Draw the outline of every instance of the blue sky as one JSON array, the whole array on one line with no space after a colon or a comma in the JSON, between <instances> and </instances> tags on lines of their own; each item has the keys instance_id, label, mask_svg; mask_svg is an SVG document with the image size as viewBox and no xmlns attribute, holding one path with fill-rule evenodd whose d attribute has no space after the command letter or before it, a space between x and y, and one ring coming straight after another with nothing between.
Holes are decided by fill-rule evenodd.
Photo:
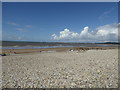
<instances>
[{"instance_id":1,"label":"blue sky","mask_svg":"<svg viewBox=\"0 0 120 90\"><path fill-rule=\"evenodd\" d=\"M73 34L76 33L76 35L84 31L85 27L87 27L90 29L87 32L91 33L96 31L97 32L101 30L97 29L103 26L103 28L102 29L107 27L104 25L109 25L108 27L110 28L113 24L118 23L118 3L112 2L95 2L79 2L74 3L66 2L67 3L59 2L49 2L45 3L41 2L33 3L35 2L22 2L14 3L16 2L9 3L5 2L1 5L3 5L2 9L3 11L2 15L3 21L3 40L10 40L15 41L13 40L22 41L66 41L64 42L71 41L75 41L79 42L83 41L88 41L88 39L86 40L86 39L79 36L79 35L74 37L71 39L68 37L72 37ZM93 40L90 42L94 42ZM64 31L63 32L63 33L60 32ZM109 40L111 40L110 37ZM108 39L105 40L108 41ZM84 34L87 35L89 34Z\"/></svg>"}]
</instances>

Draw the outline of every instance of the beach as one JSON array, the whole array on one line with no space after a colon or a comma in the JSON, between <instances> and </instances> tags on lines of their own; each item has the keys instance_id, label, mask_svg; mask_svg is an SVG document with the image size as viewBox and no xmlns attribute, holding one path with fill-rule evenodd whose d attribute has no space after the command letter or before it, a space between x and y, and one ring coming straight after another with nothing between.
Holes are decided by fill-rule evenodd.
<instances>
[{"instance_id":1,"label":"beach","mask_svg":"<svg viewBox=\"0 0 120 90\"><path fill-rule=\"evenodd\" d=\"M120 26L120 22L118 22L118 9L119 7L118 2L107 2L99 1L101 2L85 1L86 2L80 1L59 1L55 2L51 1L30 2L26 0L25 2L18 0L22 3L14 2L7 2L10 0L7 0L0 4L2 9L0 10L2 14L1 20L1 26L0 57L0 86L3 90L9 89L13 90L14 89L42 89L44 90L54 88L59 89L64 88L68 89L70 88L77 89L75 88L87 89L91 89L90 88L94 89L101 88L99 89L104 90L107 88L113 89L114 88L117 90L119 87L120 82L117 81L120 79L119 74L118 66L119 66L118 60L119 54L118 49L120 44L119 40L120 36L118 30Z\"/></svg>"},{"instance_id":2,"label":"beach","mask_svg":"<svg viewBox=\"0 0 120 90\"><path fill-rule=\"evenodd\" d=\"M5 88L117 88L118 86L118 50L117 48L115 49L102 49L104 50L98 49L83 50L73 49L64 49L60 51L50 49L42 52L38 51L33 53L21 53L13 55L3 56L2 59L2 72L3 70L2 77L2 87Z\"/></svg>"}]
</instances>

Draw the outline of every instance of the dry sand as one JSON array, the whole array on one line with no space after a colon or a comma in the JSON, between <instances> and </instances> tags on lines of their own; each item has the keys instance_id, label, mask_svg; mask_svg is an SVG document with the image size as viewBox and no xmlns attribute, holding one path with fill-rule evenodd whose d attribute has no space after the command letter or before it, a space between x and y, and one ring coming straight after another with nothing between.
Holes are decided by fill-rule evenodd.
<instances>
[{"instance_id":1,"label":"dry sand","mask_svg":"<svg viewBox=\"0 0 120 90\"><path fill-rule=\"evenodd\" d=\"M4 88L52 88L64 88L62 87L71 88L69 87L74 88L76 87L81 88L89 88L87 87L96 88L103 88L101 87L108 88L117 88L118 86L118 50L116 49L110 49L106 50L98 50L78 51L74 51L54 52L47 52L23 54L19 54L7 56L3 56L2 59L2 66L3 74L2 81L3 79L2 86Z\"/></svg>"}]
</instances>

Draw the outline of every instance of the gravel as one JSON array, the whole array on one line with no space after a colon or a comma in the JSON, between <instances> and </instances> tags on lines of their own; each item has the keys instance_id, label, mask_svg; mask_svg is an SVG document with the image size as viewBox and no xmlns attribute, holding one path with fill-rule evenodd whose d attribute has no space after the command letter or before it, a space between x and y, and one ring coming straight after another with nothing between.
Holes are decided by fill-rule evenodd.
<instances>
[{"instance_id":1,"label":"gravel","mask_svg":"<svg viewBox=\"0 0 120 90\"><path fill-rule=\"evenodd\" d=\"M51 52L28 54L23 54L13 55L2 57L2 72L3 70L2 77L2 88L117 88L118 86L118 50L116 49L112 49L108 50L90 50L81 52L77 51L57 52Z\"/></svg>"}]
</instances>

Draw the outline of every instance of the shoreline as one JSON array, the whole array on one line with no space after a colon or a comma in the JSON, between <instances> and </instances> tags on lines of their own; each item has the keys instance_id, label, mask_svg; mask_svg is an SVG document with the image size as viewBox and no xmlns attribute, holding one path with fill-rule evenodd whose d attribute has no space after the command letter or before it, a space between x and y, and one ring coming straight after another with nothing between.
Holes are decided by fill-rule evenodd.
<instances>
[{"instance_id":1,"label":"shoreline","mask_svg":"<svg viewBox=\"0 0 120 90\"><path fill-rule=\"evenodd\" d=\"M1 54L16 54L29 53L35 53L39 52L39 53L43 52L47 52L51 51L58 52L71 51L73 51L78 50L76 51L84 50L82 51L89 50L103 50L112 49L116 49L119 47L58 47L56 48L45 48L31 49L1 49L2 53L1 51Z\"/></svg>"}]
</instances>

